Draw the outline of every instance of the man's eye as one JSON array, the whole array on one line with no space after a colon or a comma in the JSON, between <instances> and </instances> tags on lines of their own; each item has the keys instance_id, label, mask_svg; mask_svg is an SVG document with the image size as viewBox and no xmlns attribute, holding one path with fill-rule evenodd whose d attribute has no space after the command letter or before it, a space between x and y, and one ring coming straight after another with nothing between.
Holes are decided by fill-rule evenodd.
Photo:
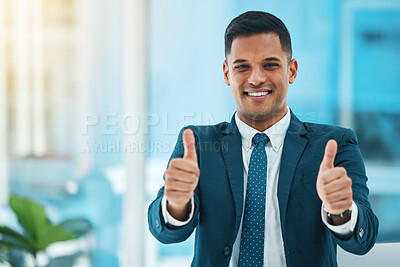
<instances>
[{"instance_id":1,"label":"man's eye","mask_svg":"<svg viewBox=\"0 0 400 267\"><path fill-rule=\"evenodd\" d=\"M275 63L267 63L269 64L265 64L264 67L270 69L275 69L279 67L279 64Z\"/></svg>"},{"instance_id":2,"label":"man's eye","mask_svg":"<svg viewBox=\"0 0 400 267\"><path fill-rule=\"evenodd\" d=\"M234 67L236 70L243 71L249 68L249 66L244 64L240 65L238 65Z\"/></svg>"}]
</instances>

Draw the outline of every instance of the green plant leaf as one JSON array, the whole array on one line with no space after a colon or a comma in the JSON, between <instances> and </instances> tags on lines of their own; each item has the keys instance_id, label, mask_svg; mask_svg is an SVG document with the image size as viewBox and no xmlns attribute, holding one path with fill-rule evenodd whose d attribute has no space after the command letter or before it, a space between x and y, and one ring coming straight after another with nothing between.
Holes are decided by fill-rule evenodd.
<instances>
[{"instance_id":1,"label":"green plant leaf","mask_svg":"<svg viewBox=\"0 0 400 267\"><path fill-rule=\"evenodd\" d=\"M0 243L8 247L14 247L16 246L26 250L27 251L34 254L35 253L35 249L31 242L31 241L21 234L7 227L0 227Z\"/></svg>"},{"instance_id":2,"label":"green plant leaf","mask_svg":"<svg viewBox=\"0 0 400 267\"><path fill-rule=\"evenodd\" d=\"M59 225L55 225L50 222L46 216L44 208L32 200L25 198L21 198L15 195L10 196L9 204L12 209L16 214L20 222L26 231L28 236L27 240L30 240L35 250L38 251L43 250L52 243L62 241L70 240L75 238L75 234L67 232Z\"/></svg>"},{"instance_id":3,"label":"green plant leaf","mask_svg":"<svg viewBox=\"0 0 400 267\"><path fill-rule=\"evenodd\" d=\"M26 231L31 240L35 241L38 239L37 234L39 230L42 225L46 224L47 219L44 208L35 202L31 200L26 198L22 198L15 195L11 195L9 200L9 204L11 208L17 216L19 221Z\"/></svg>"},{"instance_id":4,"label":"green plant leaf","mask_svg":"<svg viewBox=\"0 0 400 267\"><path fill-rule=\"evenodd\" d=\"M53 243L55 242L71 240L75 238L76 234L71 232L67 232L63 229L61 225L54 225L49 222L48 223L39 229L37 242L35 245L38 251L43 250L48 246Z\"/></svg>"}]
</instances>

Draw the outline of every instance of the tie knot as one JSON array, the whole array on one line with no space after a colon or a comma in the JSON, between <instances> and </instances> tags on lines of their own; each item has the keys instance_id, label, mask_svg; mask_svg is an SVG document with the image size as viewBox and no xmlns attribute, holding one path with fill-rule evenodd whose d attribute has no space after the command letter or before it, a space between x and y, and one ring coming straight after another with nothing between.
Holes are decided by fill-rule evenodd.
<instances>
[{"instance_id":1,"label":"tie knot","mask_svg":"<svg viewBox=\"0 0 400 267\"><path fill-rule=\"evenodd\" d=\"M265 147L265 144L269 142L269 139L267 135L263 133L257 133L253 138L252 140L254 145L259 145L257 144L262 143Z\"/></svg>"}]
</instances>

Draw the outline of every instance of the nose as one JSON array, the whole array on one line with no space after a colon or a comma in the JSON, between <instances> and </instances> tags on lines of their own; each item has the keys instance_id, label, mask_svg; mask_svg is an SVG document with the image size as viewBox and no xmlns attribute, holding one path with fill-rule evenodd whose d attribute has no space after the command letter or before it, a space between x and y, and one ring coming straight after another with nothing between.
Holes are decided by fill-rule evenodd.
<instances>
[{"instance_id":1,"label":"nose","mask_svg":"<svg viewBox=\"0 0 400 267\"><path fill-rule=\"evenodd\" d=\"M266 82L267 76L266 78L266 74L262 68L258 67L255 67L251 70L250 75L248 78L248 83L254 86L258 86Z\"/></svg>"}]
</instances>

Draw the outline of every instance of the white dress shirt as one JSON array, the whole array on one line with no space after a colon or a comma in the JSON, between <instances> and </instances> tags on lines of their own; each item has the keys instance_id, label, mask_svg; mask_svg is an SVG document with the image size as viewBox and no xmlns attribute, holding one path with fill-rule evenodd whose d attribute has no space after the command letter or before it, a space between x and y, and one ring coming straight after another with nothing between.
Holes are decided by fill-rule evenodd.
<instances>
[{"instance_id":1,"label":"white dress shirt","mask_svg":"<svg viewBox=\"0 0 400 267\"><path fill-rule=\"evenodd\" d=\"M279 174L282 153L285 136L290 123L290 114L289 110L283 118L264 132L270 140L265 147L268 161L267 172L266 204L265 217L266 222L265 227L264 252L264 266L286 266L286 261L281 229L279 206L277 194ZM239 254L241 237L246 194L249 162L253 148L252 141L253 136L259 132L257 130L249 126L239 119L236 112L235 120L242 139L243 172L244 182L244 201L241 222L237 236L232 249L232 255L229 267L237 267L239 262ZM358 215L358 210L356 205L353 201L352 207L351 220L344 224L339 226L329 225L322 204L321 209L321 218L328 228L340 235L344 235L348 234L354 230ZM166 200L164 195L161 205L163 217L166 223L176 226L181 226L186 224L193 218L194 204L194 200L191 201L192 205L191 213L189 217L186 221L179 221L173 218L168 212L166 206Z\"/></svg>"}]
</instances>

